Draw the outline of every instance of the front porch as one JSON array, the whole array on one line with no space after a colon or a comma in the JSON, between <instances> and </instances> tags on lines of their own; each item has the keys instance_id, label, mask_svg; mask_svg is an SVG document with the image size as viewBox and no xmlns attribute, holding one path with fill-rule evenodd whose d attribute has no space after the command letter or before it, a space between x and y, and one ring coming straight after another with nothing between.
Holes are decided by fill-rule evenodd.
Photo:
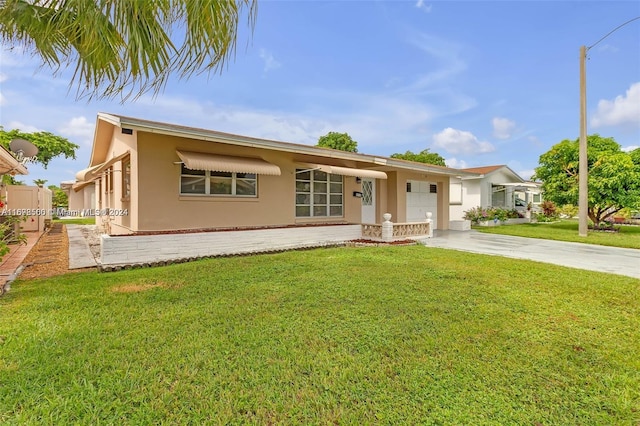
<instances>
[{"instance_id":1,"label":"front porch","mask_svg":"<svg viewBox=\"0 0 640 426\"><path fill-rule=\"evenodd\" d=\"M384 214L386 221L381 224L341 224L240 230L223 230L207 232L175 233L163 233L152 235L123 235L119 236L101 235L100 240L100 266L102 270L112 270L132 266L154 266L162 264L192 260L209 257L254 254L308 248L344 245L347 241L365 238L385 242L410 238L431 237L433 233L430 219L424 222L393 224L390 220L392 215Z\"/></svg>"}]
</instances>

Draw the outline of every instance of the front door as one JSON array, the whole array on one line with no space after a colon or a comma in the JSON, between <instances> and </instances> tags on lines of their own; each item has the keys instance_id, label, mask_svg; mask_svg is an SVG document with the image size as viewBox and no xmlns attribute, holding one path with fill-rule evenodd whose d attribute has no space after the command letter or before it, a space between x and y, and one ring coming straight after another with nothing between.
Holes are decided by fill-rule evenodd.
<instances>
[{"instance_id":1,"label":"front door","mask_svg":"<svg viewBox=\"0 0 640 426\"><path fill-rule=\"evenodd\" d=\"M362 223L375 224L376 222L375 179L362 179L362 216L361 221Z\"/></svg>"}]
</instances>

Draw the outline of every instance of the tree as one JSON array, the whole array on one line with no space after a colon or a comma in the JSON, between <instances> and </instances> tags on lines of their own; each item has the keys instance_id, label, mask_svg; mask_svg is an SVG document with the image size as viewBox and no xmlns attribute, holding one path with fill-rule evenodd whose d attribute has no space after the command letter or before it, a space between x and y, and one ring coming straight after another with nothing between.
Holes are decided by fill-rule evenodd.
<instances>
[{"instance_id":1,"label":"tree","mask_svg":"<svg viewBox=\"0 0 640 426\"><path fill-rule=\"evenodd\" d=\"M66 192L59 187L55 185L49 185L48 187L52 192L52 207L56 209L59 208L68 208L68 197Z\"/></svg>"},{"instance_id":2,"label":"tree","mask_svg":"<svg viewBox=\"0 0 640 426\"><path fill-rule=\"evenodd\" d=\"M165 0L143 1L83 0L5 0L0 2L0 36L6 45L23 47L27 52L39 57L44 64L56 70L73 64L75 68L71 84L77 86L77 96L104 98L122 97L123 102L131 95L138 96L151 90L156 94L164 88L169 78L175 73L181 78L187 78L195 73L221 71L235 52L239 19L246 14L249 27L253 30L257 8L257 0Z\"/></svg>"},{"instance_id":3,"label":"tree","mask_svg":"<svg viewBox=\"0 0 640 426\"><path fill-rule=\"evenodd\" d=\"M24 133L17 129L6 131L0 125L0 144L8 150L11 140L18 138L27 140L35 145L39 150L36 161L42 164L45 169L51 160L56 157L63 156L68 159L75 159L75 151L80 147L65 138L48 132L42 132Z\"/></svg>"},{"instance_id":4,"label":"tree","mask_svg":"<svg viewBox=\"0 0 640 426\"><path fill-rule=\"evenodd\" d=\"M432 153L428 148L416 154L411 151L407 151L403 154L399 153L395 153L391 155L391 158L394 158L423 163L441 166L445 166L445 160L442 156L437 153Z\"/></svg>"},{"instance_id":5,"label":"tree","mask_svg":"<svg viewBox=\"0 0 640 426\"><path fill-rule=\"evenodd\" d=\"M36 186L38 186L43 187L46 183L49 180L43 179L37 179L33 180L33 181Z\"/></svg>"},{"instance_id":6,"label":"tree","mask_svg":"<svg viewBox=\"0 0 640 426\"><path fill-rule=\"evenodd\" d=\"M357 142L352 139L347 133L329 132L328 134L320 137L316 146L330 148L350 152L357 152Z\"/></svg>"},{"instance_id":7,"label":"tree","mask_svg":"<svg viewBox=\"0 0 640 426\"><path fill-rule=\"evenodd\" d=\"M596 227L603 221L625 207L634 208L640 207L640 154L623 152L613 138L604 138L595 134L588 137L588 216ZM559 205L578 204L579 186L578 176L579 168L579 138L573 141L565 140L555 145L547 152L540 156L539 165L535 170L535 177L541 180L545 199L550 200Z\"/></svg>"}]
</instances>

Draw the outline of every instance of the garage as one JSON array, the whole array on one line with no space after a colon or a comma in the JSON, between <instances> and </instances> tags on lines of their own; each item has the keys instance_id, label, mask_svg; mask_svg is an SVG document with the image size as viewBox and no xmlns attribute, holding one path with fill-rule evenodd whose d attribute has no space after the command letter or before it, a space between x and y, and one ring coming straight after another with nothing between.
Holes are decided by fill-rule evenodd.
<instances>
[{"instance_id":1,"label":"garage","mask_svg":"<svg viewBox=\"0 0 640 426\"><path fill-rule=\"evenodd\" d=\"M437 230L437 185L435 182L408 180L407 183L406 206L407 222L421 222L426 221L426 212L432 212L433 228Z\"/></svg>"}]
</instances>

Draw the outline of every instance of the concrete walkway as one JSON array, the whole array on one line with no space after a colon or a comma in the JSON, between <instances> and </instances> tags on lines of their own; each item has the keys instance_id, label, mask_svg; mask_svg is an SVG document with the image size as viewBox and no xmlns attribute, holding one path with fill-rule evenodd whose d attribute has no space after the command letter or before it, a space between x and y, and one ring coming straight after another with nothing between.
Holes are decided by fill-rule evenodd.
<instances>
[{"instance_id":1,"label":"concrete walkway","mask_svg":"<svg viewBox=\"0 0 640 426\"><path fill-rule=\"evenodd\" d=\"M429 247L436 247L492 255L531 260L587 270L623 275L640 279L640 250L610 247L588 244L557 241L482 233L474 230L469 231L436 231L433 238L419 241Z\"/></svg>"},{"instance_id":2,"label":"concrete walkway","mask_svg":"<svg viewBox=\"0 0 640 426\"><path fill-rule=\"evenodd\" d=\"M69 244L69 269L78 269L96 267L97 265L96 261L89 247L87 240L84 236L79 225L71 224L67 224L66 227Z\"/></svg>"}]
</instances>

